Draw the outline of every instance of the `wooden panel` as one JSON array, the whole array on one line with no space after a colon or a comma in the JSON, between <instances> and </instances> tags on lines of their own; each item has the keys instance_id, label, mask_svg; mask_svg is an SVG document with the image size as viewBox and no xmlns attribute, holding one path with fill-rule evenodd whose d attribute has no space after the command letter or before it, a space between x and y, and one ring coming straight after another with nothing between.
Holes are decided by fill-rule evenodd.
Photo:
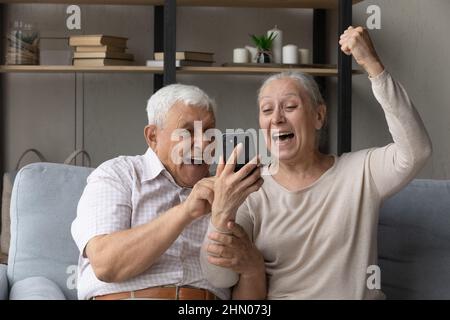
<instances>
[{"instance_id":1,"label":"wooden panel","mask_svg":"<svg viewBox=\"0 0 450 320\"><path fill-rule=\"evenodd\" d=\"M236 0L177 0L177 4L181 6L203 6L226 7L269 7L277 8L319 8L323 9L338 8L338 0ZM0 1L2 3L39 3L72 4L104 4L127 5L164 5L164 0L131 0L127 1L123 0L45 0L41 1L19 0L9 0L4 1ZM364 0L353 0L354 4Z\"/></svg>"}]
</instances>

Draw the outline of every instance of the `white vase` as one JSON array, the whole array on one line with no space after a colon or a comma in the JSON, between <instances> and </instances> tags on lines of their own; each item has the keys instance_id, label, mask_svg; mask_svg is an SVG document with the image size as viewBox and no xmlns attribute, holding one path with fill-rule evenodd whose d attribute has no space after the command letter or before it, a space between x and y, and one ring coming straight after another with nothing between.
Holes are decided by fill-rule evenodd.
<instances>
[{"instance_id":1,"label":"white vase","mask_svg":"<svg viewBox=\"0 0 450 320\"><path fill-rule=\"evenodd\" d=\"M257 59L258 49L255 47L249 46L245 46L246 49L250 52L251 60L252 63L257 63Z\"/></svg>"}]
</instances>

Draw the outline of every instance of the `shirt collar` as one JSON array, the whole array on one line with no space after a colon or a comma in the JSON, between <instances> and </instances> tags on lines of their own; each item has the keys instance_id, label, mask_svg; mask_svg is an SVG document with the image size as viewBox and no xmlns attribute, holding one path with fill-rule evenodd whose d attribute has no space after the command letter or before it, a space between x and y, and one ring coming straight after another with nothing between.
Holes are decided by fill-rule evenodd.
<instances>
[{"instance_id":1,"label":"shirt collar","mask_svg":"<svg viewBox=\"0 0 450 320\"><path fill-rule=\"evenodd\" d=\"M150 148L149 147L144 155L144 165L143 172L142 181L146 181L155 179L161 172L166 171L165 167L164 166L154 151Z\"/></svg>"},{"instance_id":2,"label":"shirt collar","mask_svg":"<svg viewBox=\"0 0 450 320\"><path fill-rule=\"evenodd\" d=\"M170 182L183 189L190 189L188 188L184 188L178 185L175 180L169 172L165 167L154 151L149 147L144 155L144 167L143 171L142 182L149 181L154 179L162 173Z\"/></svg>"}]
</instances>

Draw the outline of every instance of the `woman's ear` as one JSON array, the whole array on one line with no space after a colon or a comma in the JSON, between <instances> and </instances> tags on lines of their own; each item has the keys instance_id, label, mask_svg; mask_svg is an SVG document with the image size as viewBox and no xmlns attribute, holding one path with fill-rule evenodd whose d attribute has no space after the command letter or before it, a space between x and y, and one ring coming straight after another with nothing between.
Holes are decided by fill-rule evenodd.
<instances>
[{"instance_id":1,"label":"woman's ear","mask_svg":"<svg viewBox=\"0 0 450 320\"><path fill-rule=\"evenodd\" d=\"M157 141L157 129L156 125L146 125L144 129L144 136L148 146L153 149L157 148L156 147Z\"/></svg>"},{"instance_id":2,"label":"woman's ear","mask_svg":"<svg viewBox=\"0 0 450 320\"><path fill-rule=\"evenodd\" d=\"M325 126L326 120L327 109L325 104L322 104L317 107L316 116L315 126L316 130L320 130L321 129Z\"/></svg>"}]
</instances>

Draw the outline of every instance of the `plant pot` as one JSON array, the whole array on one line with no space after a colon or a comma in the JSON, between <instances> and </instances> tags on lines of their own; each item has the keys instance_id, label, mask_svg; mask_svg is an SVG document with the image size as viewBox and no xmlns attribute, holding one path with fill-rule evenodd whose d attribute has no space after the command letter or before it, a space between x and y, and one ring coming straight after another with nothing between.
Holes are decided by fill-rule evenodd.
<instances>
[{"instance_id":1,"label":"plant pot","mask_svg":"<svg viewBox=\"0 0 450 320\"><path fill-rule=\"evenodd\" d=\"M271 63L272 61L272 55L270 51L258 51L256 59L257 63Z\"/></svg>"}]
</instances>

